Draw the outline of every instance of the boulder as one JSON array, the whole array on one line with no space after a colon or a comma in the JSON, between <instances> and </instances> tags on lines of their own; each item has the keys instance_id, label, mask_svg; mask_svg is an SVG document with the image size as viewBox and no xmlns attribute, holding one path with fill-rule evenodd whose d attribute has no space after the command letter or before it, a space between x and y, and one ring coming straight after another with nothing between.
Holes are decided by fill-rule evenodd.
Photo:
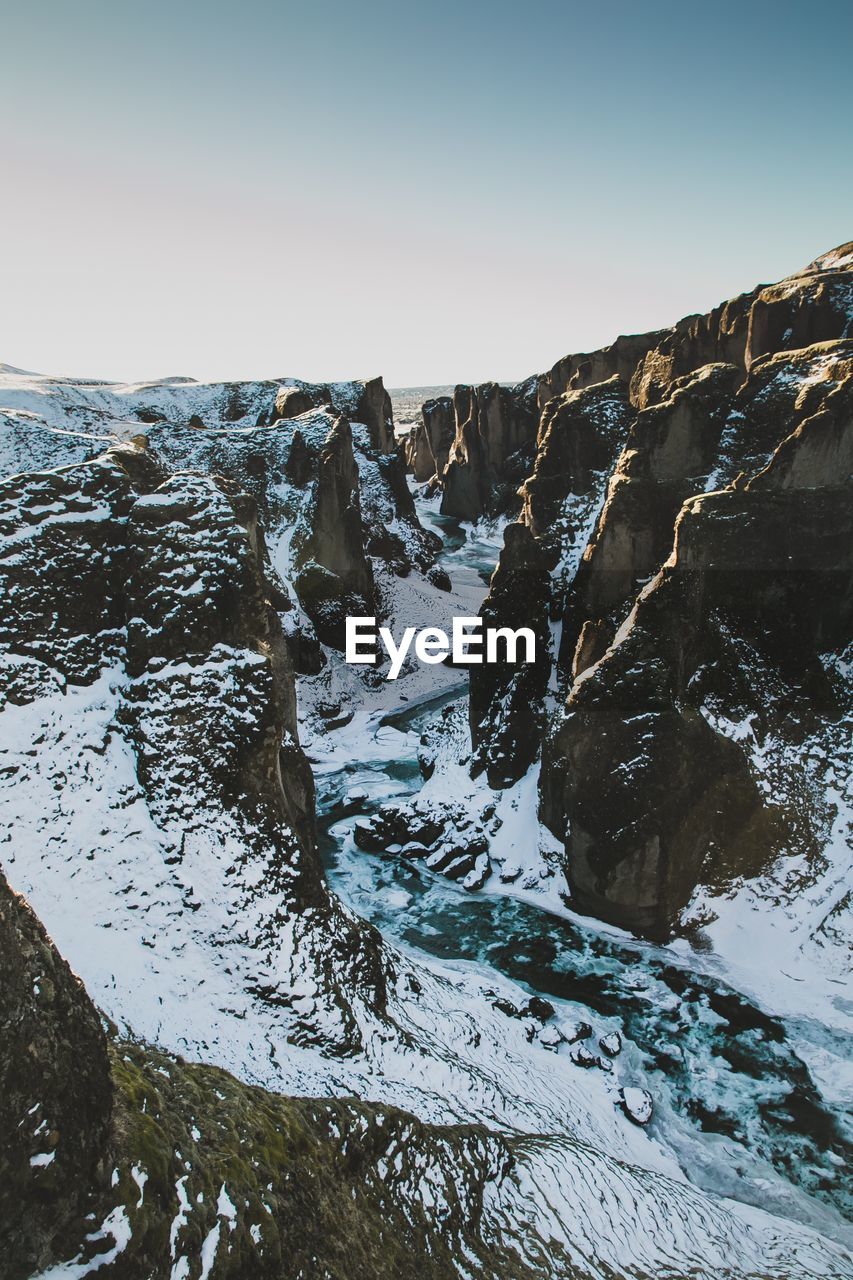
<instances>
[{"instance_id":1,"label":"boulder","mask_svg":"<svg viewBox=\"0 0 853 1280\"><path fill-rule=\"evenodd\" d=\"M626 1116L635 1124L642 1127L646 1126L651 1120L653 1115L653 1098L645 1089L634 1087L626 1087L619 1090L618 1103Z\"/></svg>"}]
</instances>

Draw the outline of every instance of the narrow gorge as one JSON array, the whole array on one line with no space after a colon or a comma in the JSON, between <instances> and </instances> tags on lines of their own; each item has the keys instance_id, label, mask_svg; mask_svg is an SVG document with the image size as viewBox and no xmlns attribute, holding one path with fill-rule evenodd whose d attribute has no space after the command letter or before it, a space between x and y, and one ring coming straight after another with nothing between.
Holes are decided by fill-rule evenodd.
<instances>
[{"instance_id":1,"label":"narrow gorge","mask_svg":"<svg viewBox=\"0 0 853 1280\"><path fill-rule=\"evenodd\" d=\"M487 1277L496 1280L840 1280L851 1277L849 1068L853 1031L849 988L853 571L853 244L843 245L791 276L661 330L567 357L523 382L388 393L381 381L90 383L0 367L0 1108L0 1271L11 1280L321 1278ZM531 664L422 665L409 653L398 680L343 660L345 618L364 614L398 631L479 615L486 625L533 628L538 656Z\"/></svg>"}]
</instances>

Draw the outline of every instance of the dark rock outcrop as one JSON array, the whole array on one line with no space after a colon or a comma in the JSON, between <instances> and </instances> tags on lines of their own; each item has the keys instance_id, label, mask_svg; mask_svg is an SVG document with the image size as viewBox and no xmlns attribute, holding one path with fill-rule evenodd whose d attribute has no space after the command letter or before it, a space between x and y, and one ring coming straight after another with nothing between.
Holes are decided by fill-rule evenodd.
<instances>
[{"instance_id":1,"label":"dark rock outcrop","mask_svg":"<svg viewBox=\"0 0 853 1280\"><path fill-rule=\"evenodd\" d=\"M576 673L584 669L575 650L586 623L598 625L620 609L661 565L671 549L674 520L684 500L699 489L712 468L740 372L733 366L717 363L675 382L665 403L642 411L634 420L609 482L606 500L568 595L563 623L560 660L564 669L574 661ZM588 634L584 648L592 656Z\"/></svg>"},{"instance_id":2,"label":"dark rock outcrop","mask_svg":"<svg viewBox=\"0 0 853 1280\"><path fill-rule=\"evenodd\" d=\"M274 411L268 420L296 418L312 410L326 409L335 414L346 416L350 421L364 424L368 429L371 446L380 453L391 453L395 446L391 400L381 377L361 382L317 384L291 382L278 388L274 402Z\"/></svg>"},{"instance_id":3,"label":"dark rock outcrop","mask_svg":"<svg viewBox=\"0 0 853 1280\"><path fill-rule=\"evenodd\" d=\"M443 476L456 432L456 423L453 398L445 396L427 400L421 408L422 421L412 431L407 448L407 463L416 480L420 482Z\"/></svg>"},{"instance_id":4,"label":"dark rock outcrop","mask_svg":"<svg viewBox=\"0 0 853 1280\"><path fill-rule=\"evenodd\" d=\"M480 889L491 874L492 868L488 855L489 839L485 828L457 805L432 801L415 801L404 804L384 806L370 818L360 820L354 825L353 836L356 846L367 852L392 852L407 860L420 861L430 871L461 883L463 887L472 892Z\"/></svg>"},{"instance_id":5,"label":"dark rock outcrop","mask_svg":"<svg viewBox=\"0 0 853 1280\"><path fill-rule=\"evenodd\" d=\"M501 556L480 614L484 628L532 629L535 637L535 662L523 662L524 644L520 642L518 662L508 662L505 648L499 648L500 661L471 666L469 711L474 771L485 769L491 786L506 787L521 778L538 755L544 721L544 698L551 668L549 616L550 584L545 558L527 526L519 523L506 526Z\"/></svg>"},{"instance_id":6,"label":"dark rock outcrop","mask_svg":"<svg viewBox=\"0 0 853 1280\"><path fill-rule=\"evenodd\" d=\"M750 474L765 466L782 438L812 418L821 418L814 430L815 451L824 457L824 475L844 474L846 441L844 424L849 413L850 376L853 371L853 346L848 339L756 360L744 382L735 365L708 365L673 382L666 399L639 412L611 477L606 501L567 598L559 662L567 670L574 661L575 675L584 669L577 643L587 623L616 630L639 588L656 572L671 551L675 517L687 497L733 482L740 473ZM595 654L586 644L587 665Z\"/></svg>"},{"instance_id":7,"label":"dark rock outcrop","mask_svg":"<svg viewBox=\"0 0 853 1280\"><path fill-rule=\"evenodd\" d=\"M382 1015L386 974L378 939L371 929L343 912L326 887L315 843L313 778L298 740L293 672L278 613L271 600L255 502L231 480L180 471L146 494L137 494L119 450L55 473L14 477L0 485L2 548L0 586L8 605L0 620L0 662L11 675L5 693L20 704L70 684L89 685L111 667L121 684L109 730L127 751L166 872L190 883L185 893L188 910L199 908L189 869L207 830L219 832L214 855L230 878L227 896L200 930L218 957L219 930L236 928L240 918L251 931L252 972L245 977L247 996L286 1010L287 1033L299 1042L322 1038L325 1053L353 1052L361 1033L345 988L351 981ZM298 933L307 917L312 925L301 945L301 961L314 969L316 1001L328 1008L319 1033L312 1011L291 1010L278 921L291 918ZM257 882L275 903L276 917L257 916ZM241 852L229 862L228 848Z\"/></svg>"},{"instance_id":8,"label":"dark rock outcrop","mask_svg":"<svg viewBox=\"0 0 853 1280\"><path fill-rule=\"evenodd\" d=\"M571 390L578 390L618 376L626 385L630 383L637 367L647 354L670 335L671 330L660 330L645 334L621 336L608 346L590 353L569 355L561 359L546 373L537 379L536 398L541 413L550 400ZM682 326L689 325L694 317L681 322Z\"/></svg>"},{"instance_id":9,"label":"dark rock outcrop","mask_svg":"<svg viewBox=\"0 0 853 1280\"><path fill-rule=\"evenodd\" d=\"M393 415L390 397L384 386L382 378L378 377L359 384L360 393L350 416L354 421L363 423L367 426L373 448L382 453L392 453L395 447Z\"/></svg>"},{"instance_id":10,"label":"dark rock outcrop","mask_svg":"<svg viewBox=\"0 0 853 1280\"><path fill-rule=\"evenodd\" d=\"M295 581L300 600L313 622L321 639L338 648L343 648L346 614L372 614L374 589L372 567L364 549L358 468L355 460L350 425L340 417L329 433L319 458L310 533L299 552L304 565Z\"/></svg>"},{"instance_id":11,"label":"dark rock outcrop","mask_svg":"<svg viewBox=\"0 0 853 1280\"><path fill-rule=\"evenodd\" d=\"M129 514L126 593L128 670L135 678L128 697L126 721L137 745L140 776L153 793L168 788L181 774L180 760L192 759L199 770L188 807L198 803L198 789L211 792L219 804L244 806L248 824L272 831L290 828L301 848L289 851L297 891L318 901L320 873L315 861L313 779L298 742L294 673L278 615L270 601L255 503L233 483L223 479L179 475L166 480L154 493L137 501ZM209 709L201 693L206 683L213 689L227 671L232 686L228 706ZM176 711L194 706L197 712L185 718ZM196 670L185 670L187 656Z\"/></svg>"},{"instance_id":12,"label":"dark rock outcrop","mask_svg":"<svg viewBox=\"0 0 853 1280\"><path fill-rule=\"evenodd\" d=\"M520 455L532 454L537 422L532 382L509 388L495 383L478 386L457 386L453 397L456 432L442 476L442 513L464 521L476 520L482 514L505 508L512 498L512 460L517 460L516 486L526 472Z\"/></svg>"},{"instance_id":13,"label":"dark rock outcrop","mask_svg":"<svg viewBox=\"0 0 853 1280\"><path fill-rule=\"evenodd\" d=\"M635 416L629 403L624 382L617 375L583 390L569 391L549 401L542 414L533 471L521 486L522 509L521 518L556 564L583 531L577 524L576 513L565 502L571 495L581 498L592 493L601 474L608 472ZM577 504L586 516L584 504Z\"/></svg>"},{"instance_id":14,"label":"dark rock outcrop","mask_svg":"<svg viewBox=\"0 0 853 1280\"><path fill-rule=\"evenodd\" d=\"M275 396L275 419L293 419L313 409L323 407L331 407L331 397L327 387L294 386L282 386Z\"/></svg>"},{"instance_id":15,"label":"dark rock outcrop","mask_svg":"<svg viewBox=\"0 0 853 1280\"><path fill-rule=\"evenodd\" d=\"M372 556L398 575L431 571L441 542L420 525L397 449L384 448L392 432L391 418L384 419L385 393L380 380L365 384L334 384L328 389L304 384L281 388L278 403L280 408L302 409L307 402L325 402L326 407L309 407L295 419L283 418L253 430L186 431L164 423L152 428L150 439L168 472L190 467L216 474L237 485L255 500L262 559L267 545L286 549L275 556L276 570L266 566L269 599L284 617L287 643L297 671L316 674L325 660L319 642L343 648L345 615L377 613ZM328 408L330 400L346 407L346 413ZM372 443L382 427L383 448ZM287 577L293 592L280 580L279 573Z\"/></svg>"},{"instance_id":16,"label":"dark rock outcrop","mask_svg":"<svg viewBox=\"0 0 853 1280\"><path fill-rule=\"evenodd\" d=\"M565 714L546 741L541 778L543 816L565 846L568 883L582 908L639 931L665 935L699 882L720 884L729 876L755 874L783 850L813 850L823 819L812 801L791 800L797 779L781 770L775 803L760 786L748 747L726 725L756 722L780 745L839 715L841 694L826 664L850 636L850 507L853 286L851 247L845 245L778 285L763 286L659 333L621 339L599 352L564 359L535 384L541 415L531 473L521 486L522 514L545 575L526 608L528 621L550 616L561 625L557 687L570 693ZM527 729L541 704L541 693L516 698L504 681L475 668L471 674L471 726L478 764L510 747L516 777L537 753ZM472 411L463 423L445 478L445 495L459 491L461 504L487 510L497 489ZM748 691L742 669L748 660L761 672L761 693Z\"/></svg>"},{"instance_id":17,"label":"dark rock outcrop","mask_svg":"<svg viewBox=\"0 0 853 1280\"><path fill-rule=\"evenodd\" d=\"M7 604L0 627L0 643L12 675L6 694L12 701L26 702L58 677L79 685L91 682L107 662L122 662L133 679L128 696L128 725L138 741L140 774L174 790L178 758L194 759L202 793L213 787L227 804L236 793L267 810L267 824L276 827L285 819L296 838L291 852L303 892L316 895L321 878L314 854L312 778L298 745L293 671L277 613L271 603L255 501L229 480L184 473L167 478L150 491L155 459L141 460L142 446L114 448L93 461L53 472L14 477L0 485L0 567ZM234 695L227 710L205 713L204 684L214 685L228 673ZM132 475L144 475L147 492L137 493ZM252 705L256 716L246 718L242 705ZM177 713L196 703L196 714Z\"/></svg>"},{"instance_id":18,"label":"dark rock outcrop","mask_svg":"<svg viewBox=\"0 0 853 1280\"><path fill-rule=\"evenodd\" d=\"M765 731L798 740L817 716L838 716L837 687L817 657L847 644L853 625L853 489L845 476L808 474L826 481L821 487L790 488L792 446L785 447L756 482L687 500L678 517L673 555L639 599L613 647L574 684L563 715L546 747L542 786L542 816L565 843L567 877L581 908L642 933L667 934L698 881L760 872L779 852L809 852L814 834L782 793L771 800L760 790L742 743L714 727L715 723L736 723L759 708Z\"/></svg>"},{"instance_id":19,"label":"dark rock outcrop","mask_svg":"<svg viewBox=\"0 0 853 1280\"><path fill-rule=\"evenodd\" d=\"M407 484L404 460L399 451L376 459L377 484L366 488L362 511L365 547L370 556L377 557L397 576L406 577L414 568L430 577L435 573L434 563L442 545L439 535L425 529L420 523L412 494Z\"/></svg>"},{"instance_id":20,"label":"dark rock outcrop","mask_svg":"<svg viewBox=\"0 0 853 1280\"><path fill-rule=\"evenodd\" d=\"M708 313L687 318L659 337L660 341L648 350L629 377L631 399L639 408L644 409L668 397L675 382L710 364L725 364L734 366L743 378L747 367L747 349L750 309L760 290L756 289L719 305Z\"/></svg>"},{"instance_id":21,"label":"dark rock outcrop","mask_svg":"<svg viewBox=\"0 0 853 1280\"><path fill-rule=\"evenodd\" d=\"M104 1034L97 1014L78 979L72 973L25 902L12 892L0 871L0 1251L3 1273L10 1280L21 1280L67 1254L87 1230L83 1219L92 1192L107 1187L106 1153L112 1118L113 1090Z\"/></svg>"}]
</instances>

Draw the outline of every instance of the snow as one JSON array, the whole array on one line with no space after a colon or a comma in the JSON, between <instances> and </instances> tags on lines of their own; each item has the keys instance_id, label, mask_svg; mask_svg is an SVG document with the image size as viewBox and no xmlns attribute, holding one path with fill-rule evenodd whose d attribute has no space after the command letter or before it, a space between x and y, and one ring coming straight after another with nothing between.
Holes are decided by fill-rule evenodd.
<instances>
[{"instance_id":1,"label":"snow","mask_svg":"<svg viewBox=\"0 0 853 1280\"><path fill-rule=\"evenodd\" d=\"M76 1260L52 1266L39 1273L39 1280L81 1280L114 1263L126 1249L132 1238L132 1231L129 1218L124 1206L119 1205L107 1216L99 1229L87 1235L87 1241L91 1243L112 1240L112 1247L86 1262Z\"/></svg>"},{"instance_id":2,"label":"snow","mask_svg":"<svg viewBox=\"0 0 853 1280\"><path fill-rule=\"evenodd\" d=\"M486 1185L486 1230L506 1227L523 1253L540 1239L560 1241L576 1268L592 1275L640 1273L825 1277L852 1275L841 1249L809 1228L842 1238L844 1229L836 1214L769 1177L767 1203L784 1206L790 1220L770 1217L745 1202L760 1199L754 1169L748 1167L739 1199L722 1198L737 1184L718 1145L680 1124L663 1097L647 1132L619 1110L620 1092L641 1093L648 1067L628 1036L609 1072L583 1042L569 1043L585 1019L607 1054L618 1033L612 1020L576 1000L553 999L555 1017L543 1026L499 1011L496 999L521 1008L531 994L491 963L434 955L423 945L430 919L416 917L417 895L393 862L355 851L348 815L330 829L337 865L329 874L348 901L341 914L383 906L396 916L400 934L387 927L388 1012L380 1017L361 996L354 976L336 963L310 913L293 915L262 857L246 858L244 834L227 813L205 814L191 831L164 815L138 784L136 755L121 720L132 683L118 664L87 686L48 683L35 701L0 712L0 857L14 887L25 894L103 1012L124 1031L186 1056L226 1067L244 1080L296 1095L361 1097L406 1108L427 1122L483 1124L515 1140L512 1173ZM421 786L414 776L420 728L392 719L464 690L464 677L449 667L404 666L398 682L373 684L327 649L325 669L299 683L300 733L321 792L361 807L418 790L425 801L453 799L473 820L494 804L489 856L495 872L476 894L432 876L440 903L482 899L535 911L544 931L556 917L608 939L624 936L581 920L567 904L556 844L536 819L538 767L500 794L467 775L462 707L431 778ZM67 464L132 431L150 435L167 455L205 465L213 433L186 426L192 414L219 423L228 385L167 382L129 387L76 383L2 371L0 390L12 442L4 450L6 469ZM391 628L446 624L454 614L476 615L503 535L501 525L448 529L432 501L420 504L423 522L448 534L453 544L443 558L454 588L444 593L416 571L402 579L374 566ZM705 965L761 998L771 939L744 955L745 928L721 910L712 954L699 959L680 946L642 951L627 977L642 983L645 960ZM182 1254L181 1233L192 1211L185 1175L175 1185L178 1210L169 1230L173 1280L209 1275L238 1212L223 1183L217 1201L217 1220L191 1258ZM294 541L310 497L281 485L277 491L279 518L266 533L272 561L289 593ZM253 425L280 383L243 386L244 416L219 429L218 448L266 431ZM119 1207L95 1236L115 1240L111 1254L49 1270L48 1277L81 1277L118 1257L130 1240L129 1216ZM212 656L201 674L227 688L232 663L263 661L257 654L233 650ZM361 432L354 433L369 504L384 502ZM330 732L317 711L323 701L338 701L354 712L349 724ZM360 1046L344 1058L331 1053L342 1037L342 1004L357 1026ZM418 1184L423 1203L443 1210L443 1183L427 1169ZM140 407L170 414L179 426L174 431L129 420ZM788 1013L808 1007L813 993L784 985ZM175 662L157 678L194 677L200 668ZM299 428L321 435L329 418L310 414ZM320 959L334 970L335 999L320 974ZM262 990L289 993L290 1006L263 999ZM146 1173L138 1166L131 1172L143 1204ZM587 503L588 533L604 488ZM534 945L532 937L502 939L509 946ZM650 982L648 1000L667 998Z\"/></svg>"},{"instance_id":3,"label":"snow","mask_svg":"<svg viewBox=\"0 0 853 1280\"><path fill-rule=\"evenodd\" d=\"M148 1174L138 1165L131 1168L131 1175L139 1190L139 1199L136 1206L138 1208L142 1207L144 1200L144 1191L145 1185L148 1179Z\"/></svg>"},{"instance_id":4,"label":"snow","mask_svg":"<svg viewBox=\"0 0 853 1280\"><path fill-rule=\"evenodd\" d=\"M639 1125L645 1125L651 1120L653 1112L653 1103L651 1095L645 1090L634 1087L625 1087L620 1092L620 1099L629 1118Z\"/></svg>"}]
</instances>

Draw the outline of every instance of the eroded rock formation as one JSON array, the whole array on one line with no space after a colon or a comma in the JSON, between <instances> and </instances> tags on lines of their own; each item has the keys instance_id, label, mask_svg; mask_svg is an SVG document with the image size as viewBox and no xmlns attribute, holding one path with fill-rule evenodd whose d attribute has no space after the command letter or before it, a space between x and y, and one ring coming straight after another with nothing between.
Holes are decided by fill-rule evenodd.
<instances>
[{"instance_id":1,"label":"eroded rock formation","mask_svg":"<svg viewBox=\"0 0 853 1280\"><path fill-rule=\"evenodd\" d=\"M499 649L499 661L471 667L469 712L475 770L485 768L491 786L507 786L522 776L537 757L544 723L544 698L551 666L548 615L550 584L544 555L526 525L516 523L507 525L500 560L491 580L489 594L480 611L484 628L530 629L535 635L536 661L524 662L524 644L520 641L516 662L507 661L505 648Z\"/></svg>"},{"instance_id":2,"label":"eroded rock formation","mask_svg":"<svg viewBox=\"0 0 853 1280\"><path fill-rule=\"evenodd\" d=\"M687 501L679 514L673 555L641 596L612 648L576 681L544 755L542 791L542 816L565 843L567 876L580 908L637 931L666 935L700 879L712 883L730 876L759 874L775 856L814 853L814 829L789 793L764 794L751 767L749 746L728 728L760 714L759 739L773 735L798 744L810 734L815 716L837 719L843 707L842 690L821 657L846 645L853 622L853 490L849 484L793 489L772 488L765 472L764 487L731 488Z\"/></svg>"},{"instance_id":3,"label":"eroded rock formation","mask_svg":"<svg viewBox=\"0 0 853 1280\"><path fill-rule=\"evenodd\" d=\"M454 404L452 397L445 396L428 400L421 406L421 421L410 433L405 448L406 465L419 483L442 475L447 464L456 431Z\"/></svg>"},{"instance_id":4,"label":"eroded rock formation","mask_svg":"<svg viewBox=\"0 0 853 1280\"><path fill-rule=\"evenodd\" d=\"M541 414L532 472L521 487L521 516L551 573L536 600L560 627L557 685L569 694L545 746L541 778L542 816L565 846L566 877L581 908L641 932L665 935L699 883L723 884L728 876L757 874L777 856L814 853L826 828L826 809L800 795L790 762L817 727L837 722L846 704L835 660L851 634L850 538L853 365L849 334L853 316L852 246L843 246L777 286L761 286L703 316L689 317L668 331L618 341L601 352L565 359L537 383ZM516 739L529 718L527 695L518 701L475 669L471 677L472 738L482 759L503 759L505 738ZM763 789L751 755L764 740L779 788L771 798ZM493 586L483 613L500 615L500 594ZM761 723L763 731L736 736L730 725ZM505 718L499 733L488 718L493 699ZM537 752L519 751L519 775ZM751 662L757 672L753 691L743 668Z\"/></svg>"},{"instance_id":5,"label":"eroded rock formation","mask_svg":"<svg viewBox=\"0 0 853 1280\"><path fill-rule=\"evenodd\" d=\"M310 515L310 533L297 543L302 566L294 584L301 602L314 623L321 639L340 649L344 645L344 619L349 612L356 615L372 612L374 589L372 568L364 549L358 470L353 451L351 430L347 421L339 417L324 441L318 460L314 499Z\"/></svg>"},{"instance_id":6,"label":"eroded rock formation","mask_svg":"<svg viewBox=\"0 0 853 1280\"><path fill-rule=\"evenodd\" d=\"M0 485L0 577L7 606L0 622L0 657L7 674L4 697L19 706L65 686L89 686L111 668L123 688L105 739L118 738L133 753L137 779L171 876L186 881L184 896L198 910L193 867L207 856L208 831L217 832L218 857L231 839L243 850L239 863L230 867L229 905L223 918L198 924L199 930L227 930L245 913L244 928L257 929L255 983L259 996L276 995L282 953L268 922L254 905L259 877L282 911L315 912L327 917L334 944L319 964L321 996L340 1008L342 1044L358 1034L333 974L335 948L345 951L381 1003L384 978L373 933L341 917L325 886L315 845L313 779L298 740L293 669L278 613L272 603L255 501L232 481L206 474L160 472L161 482L152 488L159 465L142 443L114 448L94 460L54 471L13 477Z\"/></svg>"},{"instance_id":7,"label":"eroded rock formation","mask_svg":"<svg viewBox=\"0 0 853 1280\"><path fill-rule=\"evenodd\" d=\"M69 1254L88 1229L83 1219L92 1195L108 1186L107 1143L112 1124L113 1090L104 1034L97 1014L80 983L58 953L26 903L12 892L0 871L0 1195L0 1248L5 1276L18 1280Z\"/></svg>"}]
</instances>

